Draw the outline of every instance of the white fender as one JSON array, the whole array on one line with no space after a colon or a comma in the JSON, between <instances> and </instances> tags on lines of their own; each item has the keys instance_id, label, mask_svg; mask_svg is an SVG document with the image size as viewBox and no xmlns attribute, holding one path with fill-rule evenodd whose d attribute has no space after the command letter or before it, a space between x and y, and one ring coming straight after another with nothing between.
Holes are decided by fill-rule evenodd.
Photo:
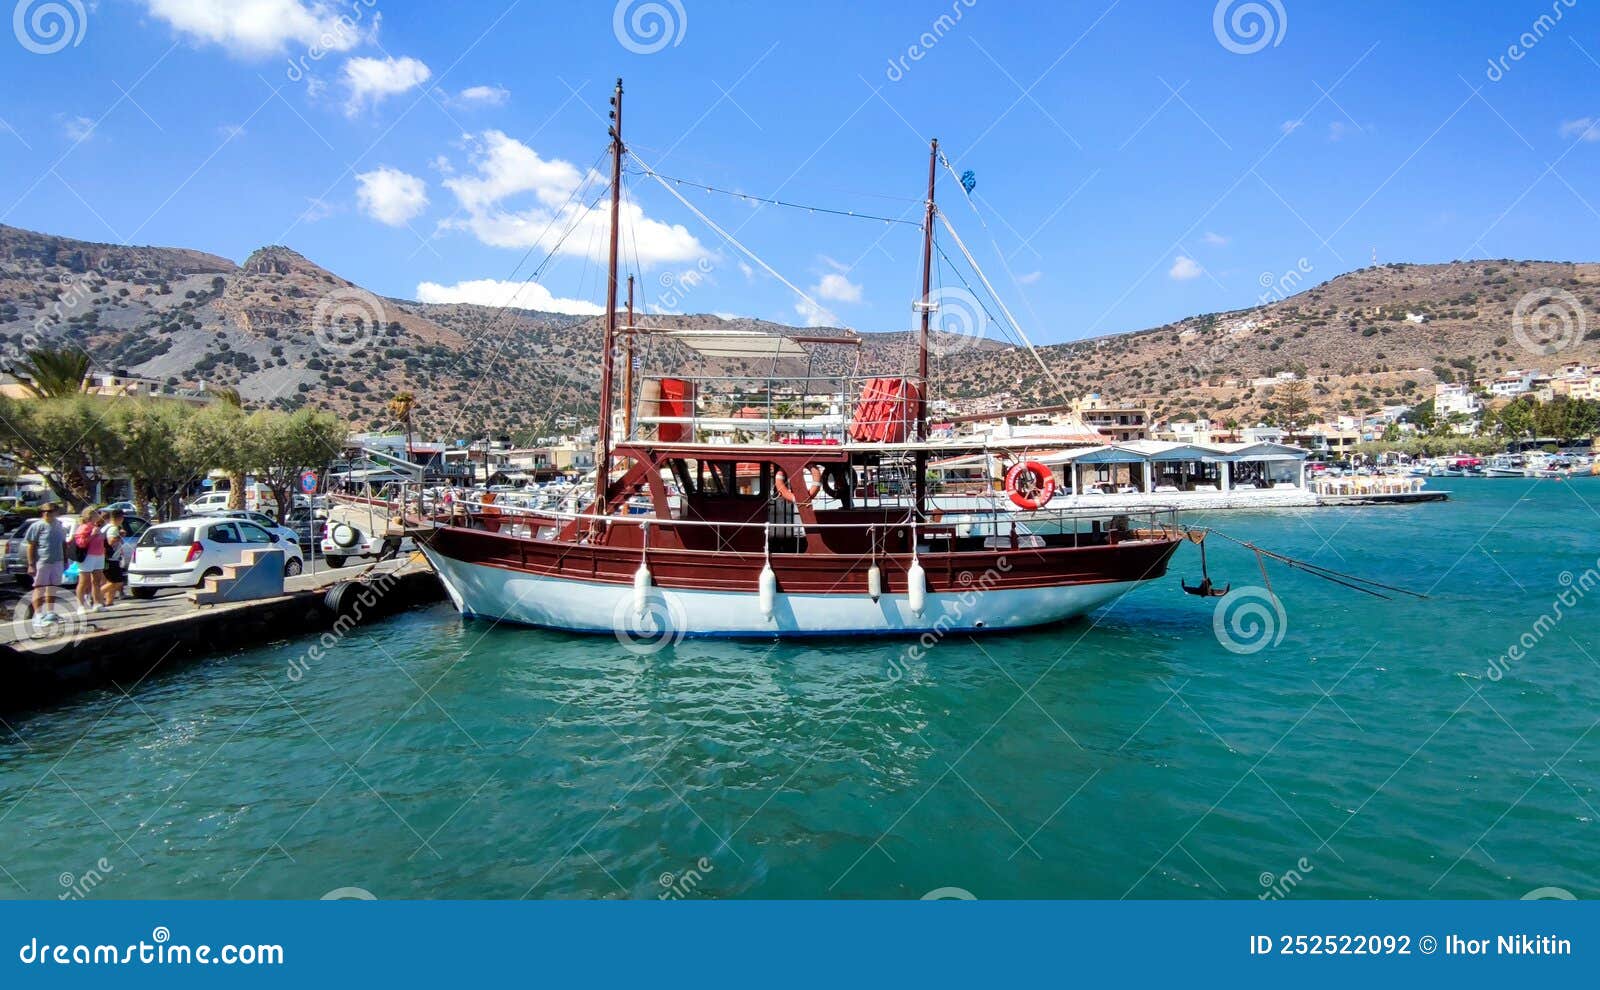
<instances>
[{"instance_id":1,"label":"white fender","mask_svg":"<svg viewBox=\"0 0 1600 990\"><path fill-rule=\"evenodd\" d=\"M777 591L777 580L775 574L768 561L764 566L759 579L759 590L760 606L763 616L768 619L772 619L775 609L775 603Z\"/></svg>"},{"instance_id":2,"label":"white fender","mask_svg":"<svg viewBox=\"0 0 1600 990\"><path fill-rule=\"evenodd\" d=\"M918 558L914 557L907 571L907 602L914 615L921 617L925 609L926 590L925 573Z\"/></svg>"},{"instance_id":3,"label":"white fender","mask_svg":"<svg viewBox=\"0 0 1600 990\"><path fill-rule=\"evenodd\" d=\"M877 602L881 598L883 589L881 569L875 564L870 567L867 576L867 586L869 596L873 602Z\"/></svg>"},{"instance_id":4,"label":"white fender","mask_svg":"<svg viewBox=\"0 0 1600 990\"><path fill-rule=\"evenodd\" d=\"M645 615L648 605L648 600L653 582L651 573L646 562L642 561L635 572L633 581L634 597L634 606L636 614L641 617Z\"/></svg>"}]
</instances>

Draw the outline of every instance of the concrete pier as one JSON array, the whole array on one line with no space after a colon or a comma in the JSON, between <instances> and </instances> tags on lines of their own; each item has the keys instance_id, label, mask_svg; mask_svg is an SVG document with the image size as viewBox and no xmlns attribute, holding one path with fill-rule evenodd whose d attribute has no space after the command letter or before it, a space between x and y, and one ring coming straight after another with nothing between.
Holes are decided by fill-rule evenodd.
<instances>
[{"instance_id":1,"label":"concrete pier","mask_svg":"<svg viewBox=\"0 0 1600 990\"><path fill-rule=\"evenodd\" d=\"M164 667L197 657L210 656L327 630L340 621L346 627L444 599L442 585L419 553L393 560L337 569L286 579L284 595L256 600L196 606L185 593L171 593L147 601L124 600L107 610L79 615L70 612L59 637L27 639L27 618L0 623L0 712L26 711L82 690L107 685L125 690ZM349 581L364 585L330 597L330 588Z\"/></svg>"}]
</instances>

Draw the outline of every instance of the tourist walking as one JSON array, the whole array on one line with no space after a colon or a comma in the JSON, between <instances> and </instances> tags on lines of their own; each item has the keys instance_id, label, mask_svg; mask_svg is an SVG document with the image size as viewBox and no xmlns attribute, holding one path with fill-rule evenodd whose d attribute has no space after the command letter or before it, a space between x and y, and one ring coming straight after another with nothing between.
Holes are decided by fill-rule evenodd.
<instances>
[{"instance_id":1,"label":"tourist walking","mask_svg":"<svg viewBox=\"0 0 1600 990\"><path fill-rule=\"evenodd\" d=\"M36 619L48 612L52 612L67 563L66 550L67 531L58 517L58 505L52 501L41 505L40 517L30 524L23 537L28 574L32 579L31 608Z\"/></svg>"},{"instance_id":2,"label":"tourist walking","mask_svg":"<svg viewBox=\"0 0 1600 990\"><path fill-rule=\"evenodd\" d=\"M80 524L72 537L77 548L82 554L79 564L79 574L76 590L77 600L89 611L98 611L103 607L100 602L103 594L106 540L101 528L102 514L98 509L90 508L85 510Z\"/></svg>"}]
</instances>

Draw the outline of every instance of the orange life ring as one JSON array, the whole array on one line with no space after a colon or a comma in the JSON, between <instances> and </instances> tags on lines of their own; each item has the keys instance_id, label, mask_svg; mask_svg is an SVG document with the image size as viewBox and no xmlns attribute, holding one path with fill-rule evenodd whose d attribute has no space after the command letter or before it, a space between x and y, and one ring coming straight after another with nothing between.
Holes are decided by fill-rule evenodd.
<instances>
[{"instance_id":1,"label":"orange life ring","mask_svg":"<svg viewBox=\"0 0 1600 990\"><path fill-rule=\"evenodd\" d=\"M1035 461L1015 463L1005 474L1005 489L1015 505L1028 510L1038 510L1051 500L1056 490L1056 481L1053 473L1045 466ZM1032 479L1031 494L1026 494L1019 490L1018 484L1023 474L1029 475Z\"/></svg>"},{"instance_id":2,"label":"orange life ring","mask_svg":"<svg viewBox=\"0 0 1600 990\"><path fill-rule=\"evenodd\" d=\"M774 488L778 495L786 501L792 504L796 503L796 495L787 482L786 473L780 469L774 473ZM813 479L807 487L807 504L821 491L821 485ZM812 469L806 468L807 473Z\"/></svg>"}]
</instances>

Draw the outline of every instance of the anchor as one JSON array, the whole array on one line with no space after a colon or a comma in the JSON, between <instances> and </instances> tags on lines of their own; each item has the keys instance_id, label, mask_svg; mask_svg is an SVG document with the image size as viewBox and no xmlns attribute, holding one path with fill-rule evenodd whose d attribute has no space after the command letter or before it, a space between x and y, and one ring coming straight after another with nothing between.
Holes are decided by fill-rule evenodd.
<instances>
[{"instance_id":1,"label":"anchor","mask_svg":"<svg viewBox=\"0 0 1600 990\"><path fill-rule=\"evenodd\" d=\"M1226 596L1231 591L1231 582L1219 590L1214 585L1209 575L1206 561L1205 530L1187 532L1186 536L1199 546L1202 570L1202 580L1198 585L1192 586L1180 579L1180 584L1185 592L1199 597L1218 598Z\"/></svg>"}]
</instances>

